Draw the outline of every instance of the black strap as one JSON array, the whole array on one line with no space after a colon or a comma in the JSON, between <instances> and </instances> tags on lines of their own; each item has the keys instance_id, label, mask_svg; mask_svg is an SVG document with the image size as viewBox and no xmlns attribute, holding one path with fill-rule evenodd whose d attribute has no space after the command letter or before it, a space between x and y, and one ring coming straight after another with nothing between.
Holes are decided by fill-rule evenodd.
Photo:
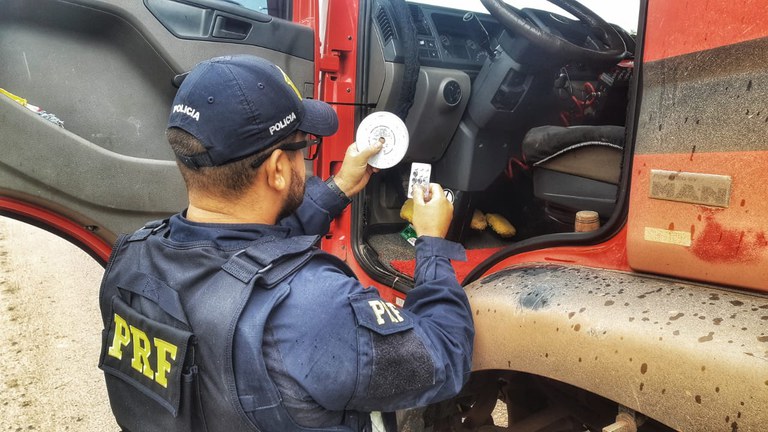
<instances>
[{"instance_id":1,"label":"black strap","mask_svg":"<svg viewBox=\"0 0 768 432\"><path fill-rule=\"evenodd\" d=\"M191 169L196 170L202 167L211 167L215 166L215 165L209 153L205 152L206 153L202 153L191 155L182 155L176 154L177 159L183 164L187 167Z\"/></svg>"},{"instance_id":2,"label":"black strap","mask_svg":"<svg viewBox=\"0 0 768 432\"><path fill-rule=\"evenodd\" d=\"M325 182L328 187L337 195L342 202L345 207L351 203L351 199L346 195L346 193L341 190L336 183L333 175L331 175Z\"/></svg>"},{"instance_id":3,"label":"black strap","mask_svg":"<svg viewBox=\"0 0 768 432\"><path fill-rule=\"evenodd\" d=\"M404 69L399 98L393 112L404 121L414 102L415 93L420 71L420 65L418 53L417 39L416 35L417 31L409 8L404 0L391 0L392 8L395 14L394 18L398 24L398 28L402 33L401 41L403 49L404 61Z\"/></svg>"},{"instance_id":4,"label":"black strap","mask_svg":"<svg viewBox=\"0 0 768 432\"><path fill-rule=\"evenodd\" d=\"M141 296L155 303L165 312L186 325L190 325L180 300L178 292L173 289L161 280L153 276L141 272L135 271L127 274L120 282L118 286L119 288Z\"/></svg>"},{"instance_id":5,"label":"black strap","mask_svg":"<svg viewBox=\"0 0 768 432\"><path fill-rule=\"evenodd\" d=\"M255 277L259 278L259 285L266 289L270 289L292 274L312 257L317 252L313 247L318 240L320 236L299 236L279 241L270 237L263 240L234 255L222 266L223 270L245 284Z\"/></svg>"},{"instance_id":6,"label":"black strap","mask_svg":"<svg viewBox=\"0 0 768 432\"><path fill-rule=\"evenodd\" d=\"M127 242L141 241L146 240L149 236L157 232L166 226L168 222L168 218L163 220L159 220L151 221L145 224L142 228L138 230L128 237Z\"/></svg>"}]
</instances>

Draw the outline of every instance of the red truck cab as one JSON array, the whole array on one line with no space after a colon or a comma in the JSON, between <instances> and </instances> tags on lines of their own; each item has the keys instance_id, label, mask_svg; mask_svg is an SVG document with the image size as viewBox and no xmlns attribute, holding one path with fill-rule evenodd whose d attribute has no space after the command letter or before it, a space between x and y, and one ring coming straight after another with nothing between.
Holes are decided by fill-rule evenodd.
<instances>
[{"instance_id":1,"label":"red truck cab","mask_svg":"<svg viewBox=\"0 0 768 432\"><path fill-rule=\"evenodd\" d=\"M768 175L766 56L768 10L762 1L689 3L670 0L640 0L636 32L605 21L575 0L550 1L564 8L507 6L500 0L446 4L390 0L228 2L216 0L40 0L5 0L0 23L0 87L19 98L0 96L0 213L55 231L105 263L116 235L186 207L186 194L163 133L176 77L206 58L231 53L257 54L282 66L304 94L333 104L339 117L339 132L326 140L312 172L324 178L336 171L364 116L376 111L392 111L403 118L410 134L410 147L402 164L377 174L332 226L320 246L349 263L362 282L376 286L387 300L400 303L412 286L413 248L399 235L409 223L401 217L410 162L432 163L432 179L452 191L455 211L449 238L465 245L469 260L453 265L471 300L476 328L474 372L463 392L453 400L399 415L402 428L442 430L763 430L768 422L768 239L768 215L762 189ZM576 213L584 210L597 213L599 229L575 233ZM511 223L516 234L490 227L487 221L499 217ZM63 120L63 127L31 109L32 103ZM504 405L506 415L491 414Z\"/></svg>"}]
</instances>

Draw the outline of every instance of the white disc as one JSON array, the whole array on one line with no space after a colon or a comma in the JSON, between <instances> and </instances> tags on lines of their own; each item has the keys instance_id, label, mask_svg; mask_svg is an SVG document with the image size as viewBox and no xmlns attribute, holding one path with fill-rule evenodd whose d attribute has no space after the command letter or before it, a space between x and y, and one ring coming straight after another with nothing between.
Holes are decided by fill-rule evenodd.
<instances>
[{"instance_id":1,"label":"white disc","mask_svg":"<svg viewBox=\"0 0 768 432\"><path fill-rule=\"evenodd\" d=\"M383 144L382 150L377 154L371 157L368 162L372 167L382 169L390 168L398 164L404 157L408 149L409 139L408 131L404 122L394 114L384 111L379 111L366 116L360 124L356 134L356 144L358 151L374 145L377 141Z\"/></svg>"}]
</instances>

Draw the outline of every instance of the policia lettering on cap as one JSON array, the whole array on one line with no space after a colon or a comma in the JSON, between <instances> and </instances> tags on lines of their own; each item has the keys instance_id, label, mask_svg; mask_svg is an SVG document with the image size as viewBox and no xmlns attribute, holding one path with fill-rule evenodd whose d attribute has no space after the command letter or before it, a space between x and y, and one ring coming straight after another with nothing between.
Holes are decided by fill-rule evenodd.
<instances>
[{"instance_id":1,"label":"policia lettering on cap","mask_svg":"<svg viewBox=\"0 0 768 432\"><path fill-rule=\"evenodd\" d=\"M301 150L336 132L339 122L333 109L324 102L304 98L281 68L263 59L245 55L215 58L198 64L184 79L171 106L167 136L188 191L189 207L167 219L150 222L135 232L118 238L103 279L99 298L104 328L99 366L104 372L110 403L118 425L125 431L361 431L384 427L394 430L391 417L371 414L425 405L456 396L469 375L474 331L467 298L456 279L449 259L464 259L463 247L444 239L453 211L438 185L431 185L430 199L415 193L413 224L417 232L415 285L401 309L381 298L375 289L363 286L344 262L314 246L375 171L367 162L382 147L360 150L350 144L340 170L326 181L306 176Z\"/></svg>"}]
</instances>

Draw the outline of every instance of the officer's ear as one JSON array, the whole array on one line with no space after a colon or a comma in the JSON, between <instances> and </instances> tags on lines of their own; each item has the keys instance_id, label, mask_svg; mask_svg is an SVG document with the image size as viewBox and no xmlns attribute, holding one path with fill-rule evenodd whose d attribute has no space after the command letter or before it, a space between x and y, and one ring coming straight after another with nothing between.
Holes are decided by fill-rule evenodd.
<instances>
[{"instance_id":1,"label":"officer's ear","mask_svg":"<svg viewBox=\"0 0 768 432\"><path fill-rule=\"evenodd\" d=\"M291 161L288 153L287 153L281 149L276 149L262 165L264 174L266 175L267 184L276 191L281 192L288 188L291 175Z\"/></svg>"}]
</instances>

